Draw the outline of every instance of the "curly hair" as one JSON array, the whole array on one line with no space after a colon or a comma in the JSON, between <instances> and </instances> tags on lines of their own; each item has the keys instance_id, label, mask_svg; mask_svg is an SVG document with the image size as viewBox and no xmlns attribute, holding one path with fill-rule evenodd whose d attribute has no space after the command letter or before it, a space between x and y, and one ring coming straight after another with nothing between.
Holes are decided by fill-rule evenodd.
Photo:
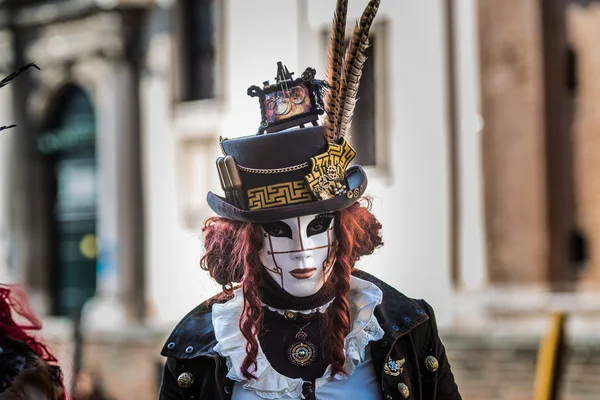
<instances>
[{"instance_id":1,"label":"curly hair","mask_svg":"<svg viewBox=\"0 0 600 400\"><path fill-rule=\"evenodd\" d=\"M236 283L241 284L244 301L242 317L239 323L240 329L246 341L246 356L242 364L241 371L245 379L257 379L250 369L256 370L259 345L257 337L262 325L263 311L259 295L262 279L259 252L262 247L262 232L258 224L235 221L220 217L210 217L202 229L205 251L200 261L201 268L209 272L212 278L223 287L220 297L231 297ZM329 350L323 355L331 366L331 376L341 373L345 374L344 365L345 359L344 340L350 330L348 293L350 289L350 276L355 264L362 256L372 254L374 250L383 244L380 231L382 226L371 212L371 200L363 197L362 202L357 202L347 208L337 212L334 227L338 243L335 261L329 282L335 289L335 299L325 314L324 331L332 333L325 338L323 348Z\"/></svg>"}]
</instances>

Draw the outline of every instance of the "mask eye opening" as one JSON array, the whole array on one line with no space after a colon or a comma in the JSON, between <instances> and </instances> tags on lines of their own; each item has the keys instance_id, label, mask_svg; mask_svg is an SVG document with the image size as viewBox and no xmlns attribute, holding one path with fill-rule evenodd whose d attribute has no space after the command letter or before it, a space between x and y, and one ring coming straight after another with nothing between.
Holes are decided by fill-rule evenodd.
<instances>
[{"instance_id":1,"label":"mask eye opening","mask_svg":"<svg viewBox=\"0 0 600 400\"><path fill-rule=\"evenodd\" d=\"M264 223L260 224L262 228L265 233L265 237L271 236L272 237L286 237L292 240L292 230L289 225L282 221L276 221L274 222Z\"/></svg>"},{"instance_id":2,"label":"mask eye opening","mask_svg":"<svg viewBox=\"0 0 600 400\"><path fill-rule=\"evenodd\" d=\"M325 232L333 227L332 221L334 218L334 214L319 214L307 225L306 230L307 237L320 234Z\"/></svg>"}]
</instances>

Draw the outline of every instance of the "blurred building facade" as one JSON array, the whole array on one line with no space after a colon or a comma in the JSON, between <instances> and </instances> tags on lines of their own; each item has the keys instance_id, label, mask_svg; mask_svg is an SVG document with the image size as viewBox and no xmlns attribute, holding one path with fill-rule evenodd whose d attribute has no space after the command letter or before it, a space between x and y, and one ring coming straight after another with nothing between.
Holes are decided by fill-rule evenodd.
<instances>
[{"instance_id":1,"label":"blurred building facade","mask_svg":"<svg viewBox=\"0 0 600 400\"><path fill-rule=\"evenodd\" d=\"M246 95L246 88L275 77L277 60L298 74L310 65L322 76L334 0L51 0L0 1L0 71L6 73L34 60L42 71L30 71L0 92L0 122L19 125L0 137L0 279L24 282L47 323L47 332L60 347L69 374L79 371L94 377L116 398L147 399L156 395L162 340L189 309L219 290L199 267L202 221L212 214L204 200L208 190L220 192L214 161L219 154L219 138L254 134L260 119L257 101ZM563 388L569 399L591 399L600 388L585 377L600 369L597 290L600 267L594 255L600 243L595 147L600 124L595 113L599 3L594 1L462 0L416 2L383 0L372 33L372 45L363 80L351 139L367 172L375 212L384 225L384 247L360 265L412 297L427 299L434 307L465 399L531 399L537 348L550 308L571 311L572 362ZM349 1L348 33L364 7L364 1ZM80 318L83 338L80 346L72 323Z\"/></svg>"}]
</instances>

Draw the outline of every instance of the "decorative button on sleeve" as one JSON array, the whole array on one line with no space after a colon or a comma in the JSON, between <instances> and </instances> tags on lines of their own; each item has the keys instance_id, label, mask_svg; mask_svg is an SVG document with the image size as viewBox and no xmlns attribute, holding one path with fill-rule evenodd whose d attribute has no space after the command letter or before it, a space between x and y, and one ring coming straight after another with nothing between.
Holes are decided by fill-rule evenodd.
<instances>
[{"instance_id":1,"label":"decorative button on sleeve","mask_svg":"<svg viewBox=\"0 0 600 400\"><path fill-rule=\"evenodd\" d=\"M177 379L177 383L181 388L186 389L192 386L194 382L194 375L188 372L182 372Z\"/></svg>"},{"instance_id":2,"label":"decorative button on sleeve","mask_svg":"<svg viewBox=\"0 0 600 400\"><path fill-rule=\"evenodd\" d=\"M398 383L398 389L401 395L405 398L409 398L410 394L410 393L409 389L407 385L401 382L402 383Z\"/></svg>"},{"instance_id":3,"label":"decorative button on sleeve","mask_svg":"<svg viewBox=\"0 0 600 400\"><path fill-rule=\"evenodd\" d=\"M435 372L438 370L439 364L437 359L433 356L429 356L425 358L424 363L426 368L431 372Z\"/></svg>"}]
</instances>

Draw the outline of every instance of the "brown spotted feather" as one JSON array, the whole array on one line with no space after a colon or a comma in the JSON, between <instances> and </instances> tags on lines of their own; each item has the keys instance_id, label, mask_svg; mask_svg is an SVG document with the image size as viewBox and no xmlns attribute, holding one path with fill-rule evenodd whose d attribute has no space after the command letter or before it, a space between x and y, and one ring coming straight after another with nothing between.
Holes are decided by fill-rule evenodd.
<instances>
[{"instance_id":1,"label":"brown spotted feather","mask_svg":"<svg viewBox=\"0 0 600 400\"><path fill-rule=\"evenodd\" d=\"M333 20L329 43L326 76L331 87L325 98L325 109L327 116L327 124L328 128L327 133L330 143L335 137L335 132L338 125L336 110L339 108L339 93L343 66L345 41L345 30L348 0L338 0Z\"/></svg>"},{"instance_id":2,"label":"brown spotted feather","mask_svg":"<svg viewBox=\"0 0 600 400\"><path fill-rule=\"evenodd\" d=\"M361 17L360 22L357 23L345 55L336 111L336 125L335 138L345 137L351 121L355 105L357 100L356 96L358 91L363 66L366 59L365 52L369 44L369 31L378 9L381 0L371 0L365 9Z\"/></svg>"}]
</instances>

